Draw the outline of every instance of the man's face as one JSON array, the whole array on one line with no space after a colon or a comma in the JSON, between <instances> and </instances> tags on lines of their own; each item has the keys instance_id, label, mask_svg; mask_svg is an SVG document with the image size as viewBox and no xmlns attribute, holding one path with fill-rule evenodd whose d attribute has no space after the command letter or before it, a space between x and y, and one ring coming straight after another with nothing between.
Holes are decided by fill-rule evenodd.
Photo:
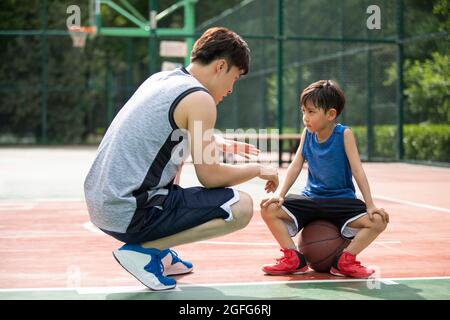
<instances>
[{"instance_id":1,"label":"man's face","mask_svg":"<svg viewBox=\"0 0 450 320\"><path fill-rule=\"evenodd\" d=\"M219 65L218 67L216 81L214 81L214 88L212 88L212 93L216 104L220 103L224 97L232 93L235 82L241 77L242 71L235 66L232 66L228 71L228 65L225 60L220 60L225 62Z\"/></svg>"}]
</instances>

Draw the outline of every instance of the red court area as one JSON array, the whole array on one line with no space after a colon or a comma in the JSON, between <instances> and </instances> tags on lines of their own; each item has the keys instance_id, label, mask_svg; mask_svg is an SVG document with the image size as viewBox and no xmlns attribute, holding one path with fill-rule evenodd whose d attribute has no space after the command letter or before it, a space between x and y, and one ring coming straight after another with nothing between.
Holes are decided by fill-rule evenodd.
<instances>
[{"instance_id":1,"label":"red court area","mask_svg":"<svg viewBox=\"0 0 450 320\"><path fill-rule=\"evenodd\" d=\"M139 282L118 265L110 252L122 244L95 229L90 223L86 207L83 201L37 201L0 201L0 288L45 288L139 286ZM377 205L386 209L390 214L391 220L386 231L358 257L365 265L376 267L380 277L387 278L450 276L450 200L447 193L450 188L450 169L406 164L375 164L364 164ZM286 276L265 276L259 267L266 263L270 263L280 256L279 249L260 216L258 207L260 198L254 199L255 211L252 221L245 229L223 237L181 246L176 248L180 256L194 264L194 273L176 278L179 284L207 284L297 280L336 279L329 274L312 272L304 275Z\"/></svg>"}]
</instances>

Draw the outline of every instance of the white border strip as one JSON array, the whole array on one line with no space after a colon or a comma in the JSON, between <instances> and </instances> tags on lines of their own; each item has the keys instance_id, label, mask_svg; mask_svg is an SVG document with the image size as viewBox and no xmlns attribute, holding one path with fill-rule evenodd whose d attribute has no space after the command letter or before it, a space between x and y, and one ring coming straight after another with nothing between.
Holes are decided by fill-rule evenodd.
<instances>
[{"instance_id":1,"label":"white border strip","mask_svg":"<svg viewBox=\"0 0 450 320\"><path fill-rule=\"evenodd\" d=\"M392 284L398 281L438 280L450 280L450 276L443 276L439 277L421 277L399 278L380 278L358 279L340 279L332 280L334 279L318 280L299 280L291 281L287 280L283 281L269 281L226 283L211 283L189 284L182 284L177 286L178 290L151 291L144 286L127 286L105 287L84 287L62 288L26 288L4 289L0 289L0 293L17 292L37 292L42 291L46 292L53 291L76 291L80 294L86 294L117 293L140 292L154 292L161 293L173 291L179 291L181 288L200 287L216 287L239 286L255 286L268 285L291 284L325 283L339 283L362 282L368 282L379 281L388 284Z\"/></svg>"}]
</instances>

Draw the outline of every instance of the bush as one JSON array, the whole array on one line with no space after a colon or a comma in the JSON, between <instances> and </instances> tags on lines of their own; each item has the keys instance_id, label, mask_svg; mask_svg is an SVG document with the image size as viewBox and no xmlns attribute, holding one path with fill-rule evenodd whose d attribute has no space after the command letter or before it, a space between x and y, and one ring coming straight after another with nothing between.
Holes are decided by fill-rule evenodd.
<instances>
[{"instance_id":1,"label":"bush","mask_svg":"<svg viewBox=\"0 0 450 320\"><path fill-rule=\"evenodd\" d=\"M403 139L404 147L404 160L434 161L439 162L450 162L450 125L428 124L417 124L404 125L404 135ZM394 159L396 156L396 148L397 130L396 126L389 125L374 126L373 157L378 158ZM351 127L354 133L357 141L359 151L362 155L366 155L367 141L367 127Z\"/></svg>"}]
</instances>

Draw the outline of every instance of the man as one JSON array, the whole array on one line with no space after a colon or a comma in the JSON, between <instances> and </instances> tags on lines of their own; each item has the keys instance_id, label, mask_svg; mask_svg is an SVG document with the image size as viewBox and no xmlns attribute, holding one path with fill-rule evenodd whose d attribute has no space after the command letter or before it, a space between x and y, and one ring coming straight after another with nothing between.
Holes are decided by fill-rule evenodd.
<instances>
[{"instance_id":1,"label":"man","mask_svg":"<svg viewBox=\"0 0 450 320\"><path fill-rule=\"evenodd\" d=\"M266 180L266 191L274 191L278 185L278 174L258 164L229 165L218 162L215 153L216 147L237 146L232 142L217 138L211 133L215 125L217 104L232 91L234 83L249 70L249 49L246 43L235 33L225 28L213 28L206 31L196 42L191 53L191 62L188 67L154 74L142 84L113 120L100 145L95 159L85 181L85 195L91 221L104 232L126 244L113 252L114 257L129 272L145 285L154 290L163 290L175 287L177 281L167 276L191 272L192 264L179 258L171 247L224 235L243 228L249 223L253 213L253 203L251 197L243 192L228 188L256 177ZM190 155L187 151L189 144L197 176L204 187L182 188L173 182L183 162ZM243 155L254 153L256 148L240 143L244 150Z\"/></svg>"}]
</instances>

